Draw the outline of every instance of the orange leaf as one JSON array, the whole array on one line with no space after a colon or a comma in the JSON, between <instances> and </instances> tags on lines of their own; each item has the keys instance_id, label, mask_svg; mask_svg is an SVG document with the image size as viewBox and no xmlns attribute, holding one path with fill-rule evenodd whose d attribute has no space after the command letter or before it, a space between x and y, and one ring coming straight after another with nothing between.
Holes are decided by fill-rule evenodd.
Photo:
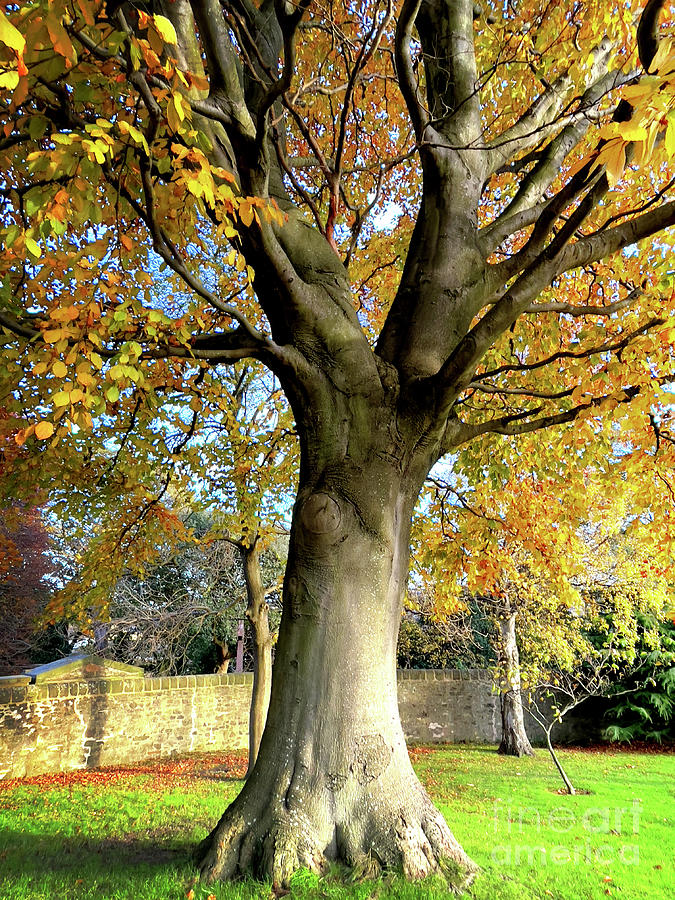
<instances>
[{"instance_id":1,"label":"orange leaf","mask_svg":"<svg viewBox=\"0 0 675 900\"><path fill-rule=\"evenodd\" d=\"M51 437L54 432L54 427L52 423L48 421L41 421L35 428L35 434L38 439L43 440Z\"/></svg>"}]
</instances>

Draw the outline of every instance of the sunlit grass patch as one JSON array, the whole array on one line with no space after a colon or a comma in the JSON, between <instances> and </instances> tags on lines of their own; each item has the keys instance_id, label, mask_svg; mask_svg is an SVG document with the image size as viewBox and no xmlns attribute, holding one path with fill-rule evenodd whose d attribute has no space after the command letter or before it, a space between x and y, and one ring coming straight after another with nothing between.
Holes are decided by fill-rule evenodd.
<instances>
[{"instance_id":1,"label":"sunlit grass patch","mask_svg":"<svg viewBox=\"0 0 675 900\"><path fill-rule=\"evenodd\" d=\"M466 894L476 900L531 900L545 898L602 900L609 896L642 900L671 900L674 853L675 755L563 751L564 762L575 784L591 793L572 797L559 795L557 775L544 751L521 760L499 756L492 747L455 746L412 750L415 767L465 849L483 869ZM185 900L191 891L193 900L257 900L273 900L272 885L251 880L207 886L197 882L191 853L241 787L242 760L221 761L214 756L126 769L45 777L0 788L0 896L5 900L52 900L57 897L94 900ZM290 888L292 899L429 900L449 896L445 880L436 877L413 885L394 873L373 879L335 867L322 877L306 872L296 873Z\"/></svg>"}]
</instances>

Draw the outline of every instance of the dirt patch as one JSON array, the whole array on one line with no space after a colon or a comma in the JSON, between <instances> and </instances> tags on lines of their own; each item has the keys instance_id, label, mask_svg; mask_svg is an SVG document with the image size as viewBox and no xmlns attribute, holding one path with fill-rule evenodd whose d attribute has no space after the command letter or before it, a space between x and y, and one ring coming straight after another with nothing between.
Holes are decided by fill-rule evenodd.
<instances>
[{"instance_id":1,"label":"dirt patch","mask_svg":"<svg viewBox=\"0 0 675 900\"><path fill-rule=\"evenodd\" d=\"M559 788L551 791L557 795L571 796L566 788ZM592 795L593 791L583 789L575 788L575 795Z\"/></svg>"}]
</instances>

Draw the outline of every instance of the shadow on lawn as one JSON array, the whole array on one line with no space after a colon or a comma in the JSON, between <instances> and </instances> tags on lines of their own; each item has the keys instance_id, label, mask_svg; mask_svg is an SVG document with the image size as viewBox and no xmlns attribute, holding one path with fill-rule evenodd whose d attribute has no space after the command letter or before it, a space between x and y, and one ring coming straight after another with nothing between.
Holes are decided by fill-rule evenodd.
<instances>
[{"instance_id":1,"label":"shadow on lawn","mask_svg":"<svg viewBox=\"0 0 675 900\"><path fill-rule=\"evenodd\" d=\"M120 838L101 838L82 836L69 837L57 834L34 834L4 829L0 841L0 866L8 875L11 868L26 874L54 873L85 869L94 876L99 869L102 875L109 874L116 869L127 869L131 867L157 868L169 865L184 865L190 863L196 843L193 839L178 839L163 832L154 832Z\"/></svg>"}]
</instances>

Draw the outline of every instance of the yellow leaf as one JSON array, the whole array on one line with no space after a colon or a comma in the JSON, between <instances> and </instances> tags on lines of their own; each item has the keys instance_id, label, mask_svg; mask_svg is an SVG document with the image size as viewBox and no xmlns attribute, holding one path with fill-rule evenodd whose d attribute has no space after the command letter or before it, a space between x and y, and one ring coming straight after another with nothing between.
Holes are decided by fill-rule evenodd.
<instances>
[{"instance_id":1,"label":"yellow leaf","mask_svg":"<svg viewBox=\"0 0 675 900\"><path fill-rule=\"evenodd\" d=\"M247 200L245 200L240 203L238 211L240 219L245 226L248 227L252 224L253 218L253 209L251 203Z\"/></svg>"},{"instance_id":2,"label":"yellow leaf","mask_svg":"<svg viewBox=\"0 0 675 900\"><path fill-rule=\"evenodd\" d=\"M25 40L22 35L9 20L6 16L4 12L0 9L0 42L11 48L19 55L23 54L25 47Z\"/></svg>"},{"instance_id":3,"label":"yellow leaf","mask_svg":"<svg viewBox=\"0 0 675 900\"><path fill-rule=\"evenodd\" d=\"M675 155L675 114L671 111L667 117L667 126L665 134L665 141L664 141L666 152L669 157Z\"/></svg>"},{"instance_id":4,"label":"yellow leaf","mask_svg":"<svg viewBox=\"0 0 675 900\"><path fill-rule=\"evenodd\" d=\"M650 70L653 72L658 72L662 75L672 70L673 64L673 43L672 39L661 39L658 44L658 48L650 64Z\"/></svg>"},{"instance_id":5,"label":"yellow leaf","mask_svg":"<svg viewBox=\"0 0 675 900\"><path fill-rule=\"evenodd\" d=\"M177 37L175 29L169 19L161 15L154 15L153 18L156 29L166 44L177 44Z\"/></svg>"},{"instance_id":6,"label":"yellow leaf","mask_svg":"<svg viewBox=\"0 0 675 900\"><path fill-rule=\"evenodd\" d=\"M56 407L62 407L68 405L70 402L70 392L66 391L59 391L53 395L53 402Z\"/></svg>"},{"instance_id":7,"label":"yellow leaf","mask_svg":"<svg viewBox=\"0 0 675 900\"><path fill-rule=\"evenodd\" d=\"M7 72L0 73L0 88L4 89L13 90L19 85L19 75L17 71L9 71Z\"/></svg>"},{"instance_id":8,"label":"yellow leaf","mask_svg":"<svg viewBox=\"0 0 675 900\"><path fill-rule=\"evenodd\" d=\"M72 305L65 307L60 307L50 312L50 318L59 322L66 322L73 321L78 318L79 314L78 308Z\"/></svg>"},{"instance_id":9,"label":"yellow leaf","mask_svg":"<svg viewBox=\"0 0 675 900\"><path fill-rule=\"evenodd\" d=\"M62 378L66 376L67 372L67 368L65 364L61 360L57 360L52 367L52 371L55 376Z\"/></svg>"},{"instance_id":10,"label":"yellow leaf","mask_svg":"<svg viewBox=\"0 0 675 900\"><path fill-rule=\"evenodd\" d=\"M73 63L76 61L76 54L71 40L62 23L55 16L46 16L46 22L47 28L55 51L59 54Z\"/></svg>"},{"instance_id":11,"label":"yellow leaf","mask_svg":"<svg viewBox=\"0 0 675 900\"><path fill-rule=\"evenodd\" d=\"M626 161L625 148L625 142L620 138L615 138L607 143L600 153L597 162L605 165L609 186L612 187L619 181L624 170Z\"/></svg>"},{"instance_id":12,"label":"yellow leaf","mask_svg":"<svg viewBox=\"0 0 675 900\"><path fill-rule=\"evenodd\" d=\"M59 329L46 330L43 334L43 338L46 343L54 344L58 342L63 338L69 336L69 332L65 329L61 328Z\"/></svg>"},{"instance_id":13,"label":"yellow leaf","mask_svg":"<svg viewBox=\"0 0 675 900\"><path fill-rule=\"evenodd\" d=\"M167 104L167 121L172 131L177 132L180 130L182 119L183 117L178 113L173 96Z\"/></svg>"},{"instance_id":14,"label":"yellow leaf","mask_svg":"<svg viewBox=\"0 0 675 900\"><path fill-rule=\"evenodd\" d=\"M44 440L52 436L54 432L54 427L52 423L47 421L42 421L36 426L35 430L35 434L38 439Z\"/></svg>"},{"instance_id":15,"label":"yellow leaf","mask_svg":"<svg viewBox=\"0 0 675 900\"><path fill-rule=\"evenodd\" d=\"M42 252L40 247L37 243L33 238L27 237L25 241L26 248L29 252L35 259L40 258Z\"/></svg>"}]
</instances>

